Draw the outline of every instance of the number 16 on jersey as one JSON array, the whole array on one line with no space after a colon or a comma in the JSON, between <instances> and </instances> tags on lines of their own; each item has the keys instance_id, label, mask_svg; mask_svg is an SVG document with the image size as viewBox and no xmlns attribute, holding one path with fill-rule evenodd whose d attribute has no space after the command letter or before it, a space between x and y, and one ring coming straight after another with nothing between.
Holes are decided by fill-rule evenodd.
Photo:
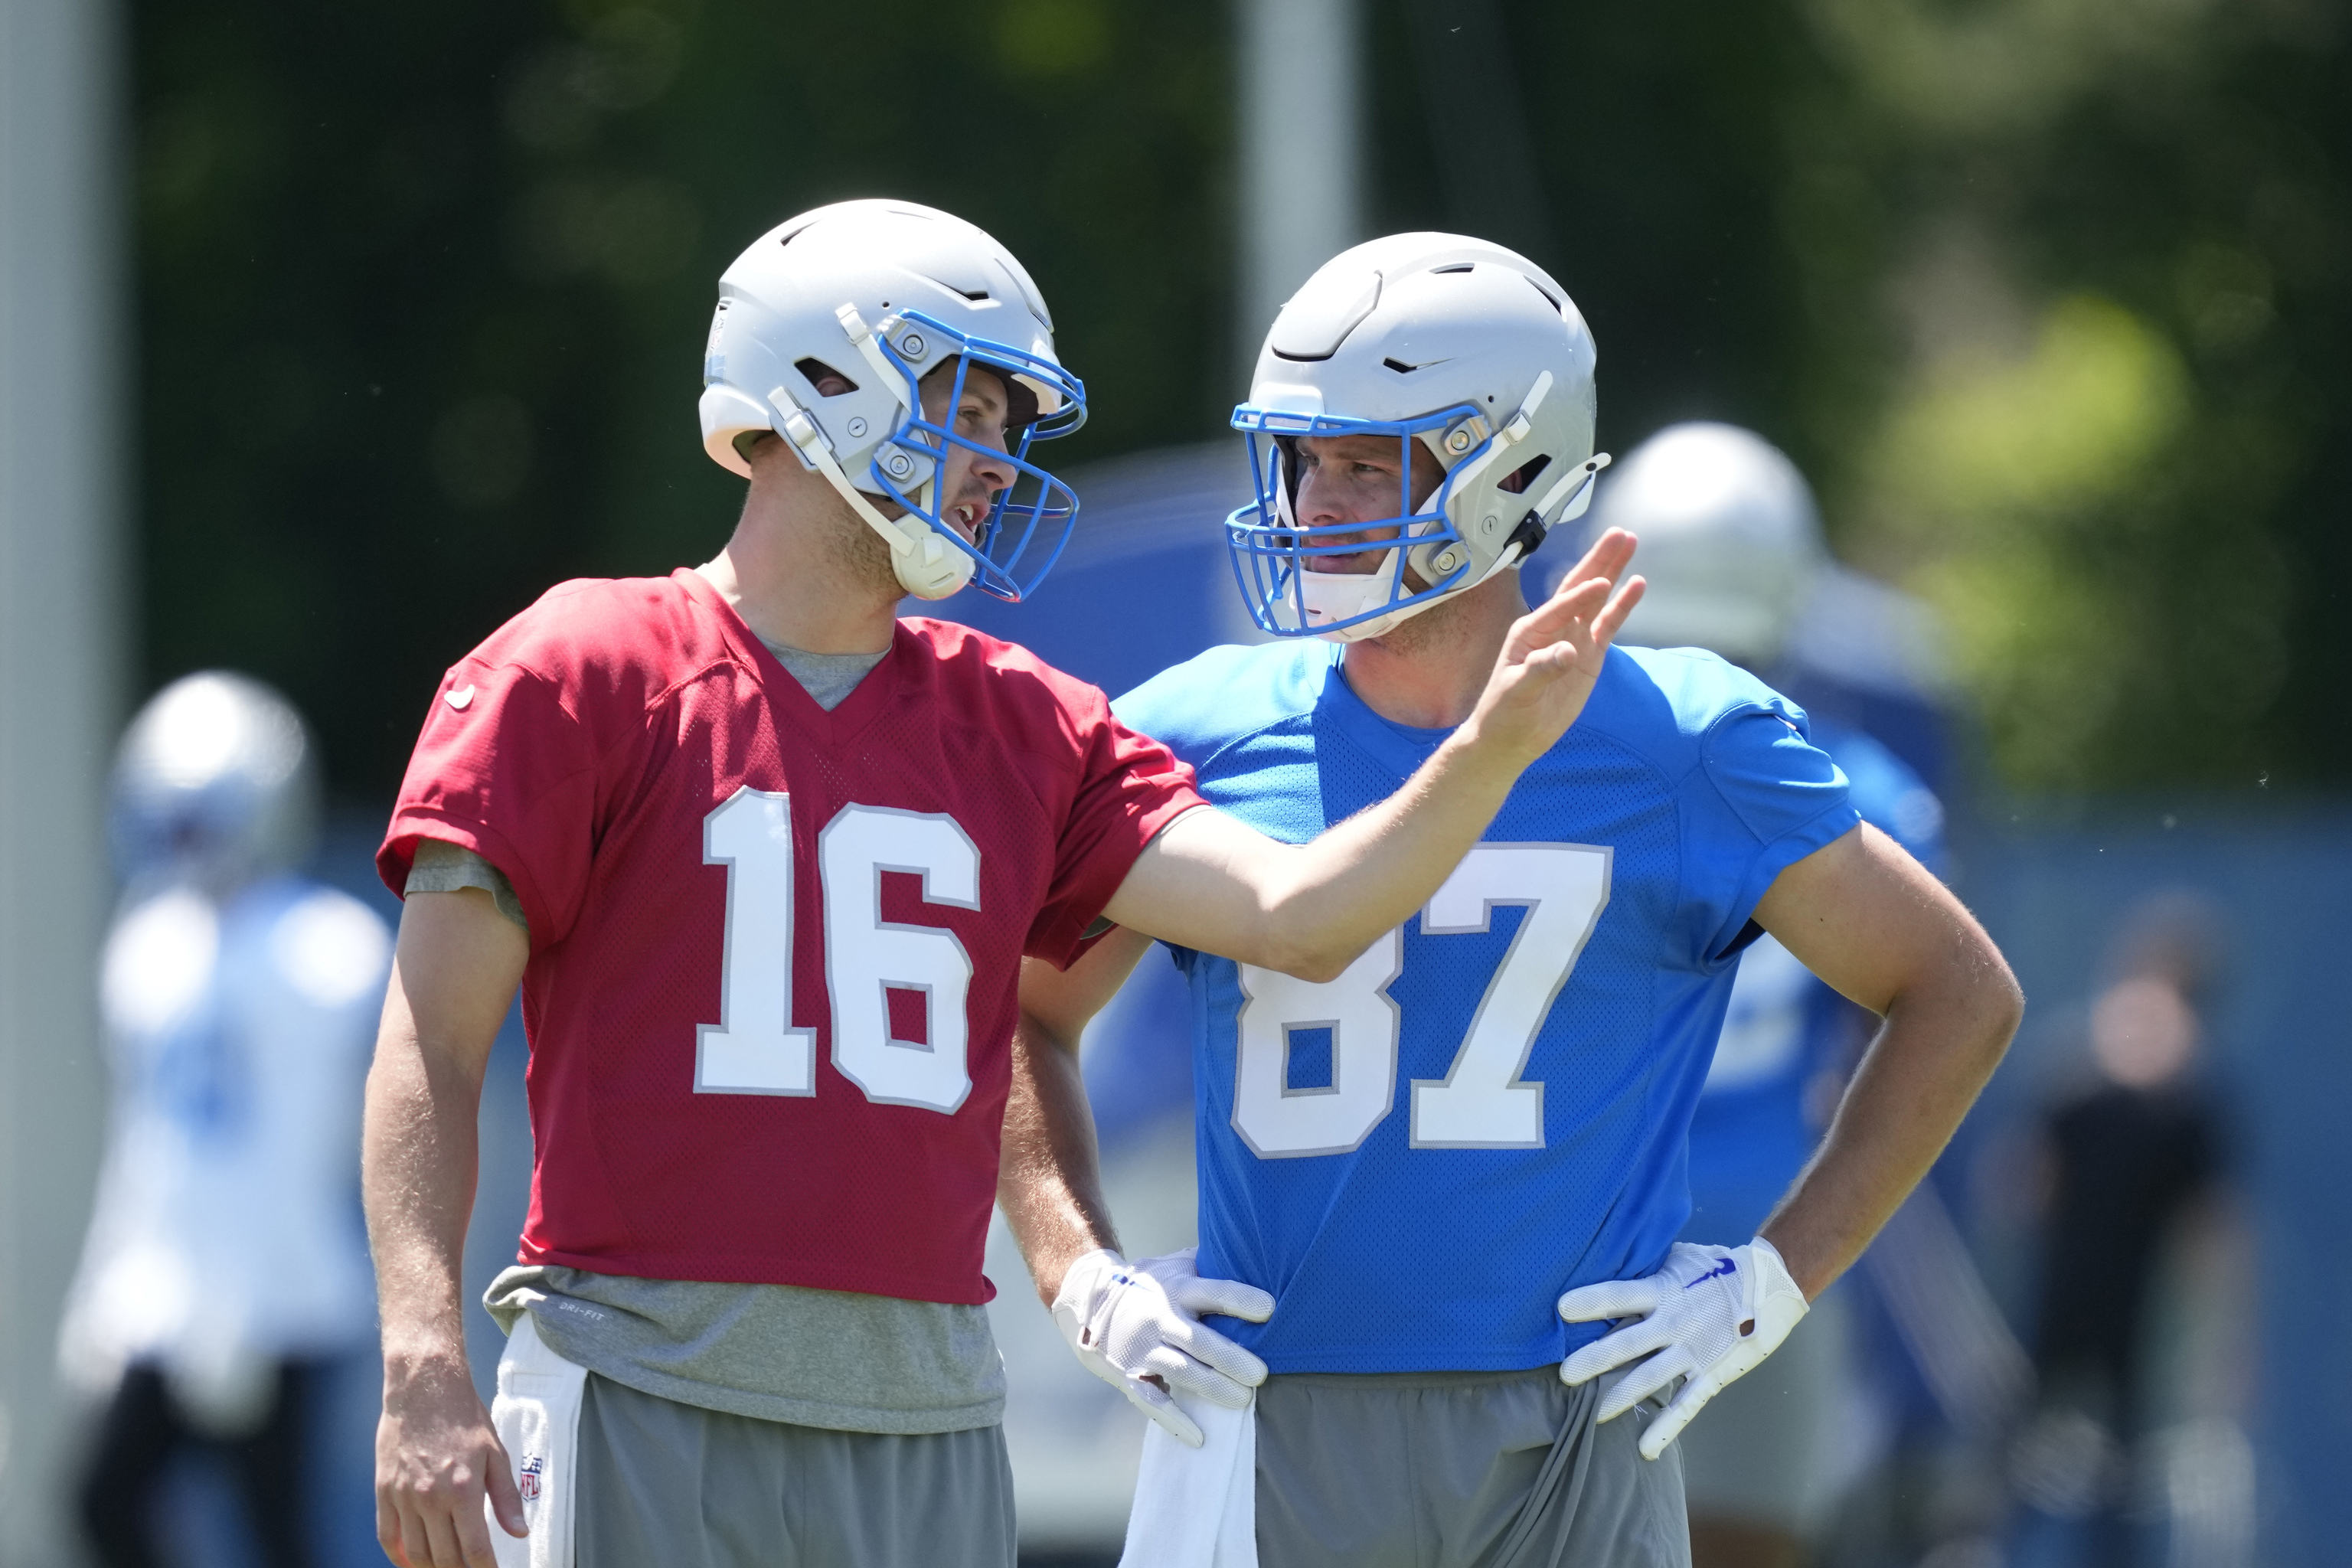
<instances>
[{"instance_id":1,"label":"number 16 on jersey","mask_svg":"<svg viewBox=\"0 0 2352 1568\"><path fill-rule=\"evenodd\" d=\"M844 806L817 835L821 913L835 1067L872 1101L954 1113L969 1095L967 996L973 966L961 942L947 928L883 921L880 877L886 870L918 876L925 903L978 910L980 851L951 816L853 804ZM705 816L705 862L729 868L719 1022L698 1031L696 1092L809 1097L816 1092L815 1029L793 1025L793 849L789 796L746 787ZM928 1021L923 1040L898 1039L891 1029L888 994L895 989L920 996Z\"/></svg>"},{"instance_id":2,"label":"number 16 on jersey","mask_svg":"<svg viewBox=\"0 0 2352 1568\"><path fill-rule=\"evenodd\" d=\"M1411 1086L1410 1142L1412 1148L1538 1148L1544 1144L1543 1083L1521 1079L1534 1042L1608 901L1612 858L1607 847L1534 843L1482 843L1475 847L1422 911L1423 937L1489 932L1496 906L1521 906L1525 912L1443 1079L1415 1079ZM1349 1153L1393 1110L1403 1015L1387 989L1403 973L1403 932L1391 931L1332 982L1313 984L1244 963L1239 970L1244 1000L1238 1017L1234 1128L1262 1159ZM1288 1082L1293 1037L1305 1031L1328 1032L1329 1084L1297 1089Z\"/></svg>"}]
</instances>

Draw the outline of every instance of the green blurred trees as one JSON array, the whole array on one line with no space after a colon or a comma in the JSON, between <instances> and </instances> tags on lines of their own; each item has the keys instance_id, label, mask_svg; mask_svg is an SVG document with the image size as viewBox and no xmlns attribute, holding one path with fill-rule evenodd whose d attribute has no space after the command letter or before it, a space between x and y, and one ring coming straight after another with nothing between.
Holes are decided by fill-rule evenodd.
<instances>
[{"instance_id":1,"label":"green blurred trees","mask_svg":"<svg viewBox=\"0 0 2352 1568\"><path fill-rule=\"evenodd\" d=\"M2352 648L2345 616L2347 498L2333 471L2352 445L2346 283L2352 258L2352 86L2341 6L2110 0L1808 0L1803 15L1831 68L1784 116L1786 224L1812 296L1870 308L1898 334L1858 374L1822 364L1808 416L1844 542L1865 561L1922 590L1941 607L2002 775L2029 790L2179 783L2248 789L2272 775L2341 784L2352 771L2352 733L2332 712Z\"/></svg>"},{"instance_id":2,"label":"green blurred trees","mask_svg":"<svg viewBox=\"0 0 2352 1568\"><path fill-rule=\"evenodd\" d=\"M1572 9L1517 0L1369 0L1376 226L1465 226L1532 249L1574 289L1601 339L1604 444L1622 452L1661 422L1701 414L1745 421L1781 442L1817 477L1841 548L1941 605L2001 776L2026 790L2352 779L2352 735L2334 707L2352 667L2341 589L2352 557L2334 458L2352 451L2346 269L2352 243L2352 90L2342 8L2302 0L1822 0ZM1017 249L1048 294L1095 414L1062 462L1214 436L1232 400L1227 21L1221 8L1118 6L1108 0L878 0L853 10L700 0L323 8L275 0L142 0L135 5L142 400L138 423L148 676L227 663L279 681L320 724L338 787L372 799L390 792L438 670L547 584L570 574L654 572L708 556L730 525L740 487L700 457L691 405L714 276L744 242L793 210L852 194L898 193L963 212Z\"/></svg>"},{"instance_id":3,"label":"green blurred trees","mask_svg":"<svg viewBox=\"0 0 2352 1568\"><path fill-rule=\"evenodd\" d=\"M732 0L320 7L278 0L142 0L135 7L142 356L139 419L146 669L152 682L199 665L232 664L281 683L314 719L338 789L373 800L390 795L441 669L548 585L570 574L656 573L709 557L729 531L741 487L702 457L693 405L717 273L763 228L821 201L887 192L953 207L1015 246L1059 314L1063 351L1090 383L1097 413L1065 460L1208 433L1225 392L1216 313L1227 293L1223 26L1215 13L1069 0L961 5L874 0L856 7L780 6Z\"/></svg>"}]
</instances>

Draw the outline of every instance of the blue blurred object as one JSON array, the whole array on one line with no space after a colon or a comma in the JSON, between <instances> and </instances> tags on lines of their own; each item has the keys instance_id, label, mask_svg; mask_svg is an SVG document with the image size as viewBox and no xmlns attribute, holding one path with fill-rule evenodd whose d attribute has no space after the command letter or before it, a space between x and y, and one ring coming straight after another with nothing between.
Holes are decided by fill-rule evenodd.
<instances>
[{"instance_id":1,"label":"blue blurred object","mask_svg":"<svg viewBox=\"0 0 2352 1568\"><path fill-rule=\"evenodd\" d=\"M1242 605L1224 542L1223 518L1251 497L1251 479L1238 442L1143 454L1071 476L1082 504L1078 522L1054 571L1032 596L1016 605L967 592L938 603L904 600L900 612L954 621L1027 647L1050 664L1116 695L1217 643L1265 641Z\"/></svg>"}]
</instances>

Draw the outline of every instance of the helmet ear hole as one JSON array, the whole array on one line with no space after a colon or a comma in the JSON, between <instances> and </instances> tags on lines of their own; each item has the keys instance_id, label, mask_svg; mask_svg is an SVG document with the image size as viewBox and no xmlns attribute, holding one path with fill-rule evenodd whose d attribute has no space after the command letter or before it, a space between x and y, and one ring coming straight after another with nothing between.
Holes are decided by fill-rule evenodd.
<instances>
[{"instance_id":1,"label":"helmet ear hole","mask_svg":"<svg viewBox=\"0 0 2352 1568\"><path fill-rule=\"evenodd\" d=\"M822 361L811 356L795 361L794 369L804 378L823 399L853 394L859 390L857 384L846 375Z\"/></svg>"},{"instance_id":2,"label":"helmet ear hole","mask_svg":"<svg viewBox=\"0 0 2352 1568\"><path fill-rule=\"evenodd\" d=\"M1497 482L1496 488L1503 492L1522 495L1550 464L1550 456L1539 454Z\"/></svg>"}]
</instances>

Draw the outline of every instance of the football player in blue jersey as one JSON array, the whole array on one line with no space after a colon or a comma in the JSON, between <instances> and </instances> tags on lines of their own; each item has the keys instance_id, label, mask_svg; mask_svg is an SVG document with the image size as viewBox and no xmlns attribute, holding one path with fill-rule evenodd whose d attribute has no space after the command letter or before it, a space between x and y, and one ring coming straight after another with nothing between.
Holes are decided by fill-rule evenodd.
<instances>
[{"instance_id":1,"label":"football player in blue jersey","mask_svg":"<svg viewBox=\"0 0 2352 1568\"><path fill-rule=\"evenodd\" d=\"M1647 594L1626 622L1625 640L1643 647L1701 647L1749 671L1769 672L1781 662L1813 583L1829 560L1811 489L1789 458L1751 432L1721 423L1689 423L1661 430L1620 465L1592 510L1595 531L1618 526L1640 535ZM1822 1113L1851 1058L1864 1014L1816 978L1769 933L1742 952L1721 1035L1691 1120L1689 1165L1692 1209L1680 1240L1731 1247L1756 1234L1802 1167L1820 1134ZM1767 1374L1745 1379L1718 1396L1707 1419L1686 1428L1680 1442L1697 1568L1780 1568L1804 1561L1836 1501L1840 1409L1852 1372L1842 1299L1833 1292L1789 1334ZM1941 804L1916 772L1867 733L1815 715L1809 737L1844 773L1854 810L1940 877L1945 871Z\"/></svg>"},{"instance_id":2,"label":"football player in blue jersey","mask_svg":"<svg viewBox=\"0 0 2352 1568\"><path fill-rule=\"evenodd\" d=\"M1034 1150L1051 1106L1079 1097L1075 1043L1150 943L1115 931L1067 972L1028 966L1007 1162L1057 1160L1069 1173L1058 1229L1033 1212L1017 1229L1065 1332L1110 1376L1170 1373L1205 1439L1193 1449L1150 1430L1128 1542L1129 1563L1688 1563L1678 1432L1710 1397L1777 1346L1928 1168L2007 1046L2022 1002L1999 952L1932 874L1857 815L1847 777L1808 738L1802 712L1753 677L1705 651L1614 649L1575 726L1522 777L1487 832L1422 912L1336 975L1312 983L1182 950L1195 1026L1201 1245L1194 1256L1124 1264L1079 1149ZM1248 435L1258 496L1227 522L1238 580L1270 644L1215 648L1120 698L1118 712L1192 762L1206 797L1277 838L1300 841L1388 796L1466 718L1524 605L1517 568L1554 525L1582 513L1594 479L1594 342L1565 290L1525 258L1476 239L1414 233L1357 246L1318 269L1277 317L1234 425ZM1735 1247L1686 1244L1688 1130L1744 948L1768 931L1820 977L1885 1020L1820 1151L1754 1237ZM1129 1296L1167 1297L1213 1314L1224 1280L1271 1293L1272 1313L1112 1359ZM1618 576L1630 540L1610 532L1570 577Z\"/></svg>"}]
</instances>

